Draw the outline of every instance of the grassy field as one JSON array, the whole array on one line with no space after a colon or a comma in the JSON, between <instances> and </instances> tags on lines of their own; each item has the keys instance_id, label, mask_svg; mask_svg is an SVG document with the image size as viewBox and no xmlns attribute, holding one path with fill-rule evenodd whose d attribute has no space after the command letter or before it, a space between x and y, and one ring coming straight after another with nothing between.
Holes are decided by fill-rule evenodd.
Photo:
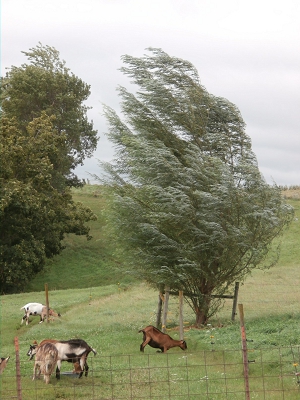
<instances>
[{"instance_id":1,"label":"grassy field","mask_svg":"<svg viewBox=\"0 0 300 400\"><path fill-rule=\"evenodd\" d=\"M69 236L66 240L66 248L63 254L52 261L47 271L32 281L27 293L1 296L1 357L11 355L11 360L1 378L1 399L12 398L10 392L15 386L15 365L14 338L18 337L20 348L23 399L112 399L162 398L181 398L198 399L199 390L206 399L244 399L243 367L241 363L241 343L239 314L234 322L230 320L232 304L228 299L223 308L210 322L209 326L198 329L193 328L194 316L188 308L184 306L185 333L188 349L185 353L177 348L169 351L167 355L157 354L154 349L147 346L143 355L138 351L143 335L137 331L148 324L155 324L158 297L156 292L141 282L135 282L119 272L113 257L113 249L106 247L101 210L101 188L90 187L75 194L77 200L89 205L98 215L98 221L92 224L93 240L88 242L83 238ZM288 200L295 208L295 219L282 238L282 252L278 265L269 271L255 271L240 288L239 301L244 308L249 353L249 359L256 362L249 364L251 398L266 399L298 399L300 392L295 373L299 371L300 301L300 202L292 198ZM27 360L26 354L30 343L46 338L67 339L81 337L99 352L96 357L89 356L90 377L78 380L65 376L57 383L53 376L48 387L41 381L31 382L33 364ZM31 319L29 326L20 325L23 312L19 308L28 302L45 302L44 285L48 282L50 306L63 315L48 323L40 324L37 317ZM168 332L174 339L178 338L178 299L172 296L168 316ZM70 371L70 365L65 363L62 371Z\"/></svg>"},{"instance_id":2,"label":"grassy field","mask_svg":"<svg viewBox=\"0 0 300 400\"><path fill-rule=\"evenodd\" d=\"M104 200L101 195L101 187L96 185L87 185L81 189L74 190L73 195L74 200L82 203L91 208L97 216L97 221L92 221L88 224L91 228L90 234L92 239L88 241L85 237L77 236L72 234L66 235L64 242L65 248L61 254L48 261L48 263L44 271L38 274L24 290L34 292L44 290L44 284L48 283L49 287L55 290L73 288L84 288L94 286L105 286L111 284L116 284L121 281L124 284L131 283L133 278L126 275L120 271L118 262L114 256L114 246L106 240L104 218L102 214Z\"/></svg>"}]
</instances>

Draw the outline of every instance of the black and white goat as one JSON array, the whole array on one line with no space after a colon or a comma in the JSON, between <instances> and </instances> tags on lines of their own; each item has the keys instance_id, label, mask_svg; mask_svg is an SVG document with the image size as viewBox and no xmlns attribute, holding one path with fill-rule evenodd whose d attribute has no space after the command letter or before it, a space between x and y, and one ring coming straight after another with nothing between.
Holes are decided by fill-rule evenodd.
<instances>
[{"instance_id":1,"label":"black and white goat","mask_svg":"<svg viewBox=\"0 0 300 400\"><path fill-rule=\"evenodd\" d=\"M56 348L58 352L57 366L56 371L56 378L60 379L61 362L64 361L71 362L74 364L76 373L79 373L79 378L83 377L82 376L85 370L85 376L89 375L88 374L88 369L87 358L90 352L93 352L95 356L97 354L96 350L89 346L84 340L80 339L72 339L65 341L59 341L51 339L45 339L38 345L36 342L34 345L30 345L30 349L27 353L31 360L37 352L40 346L48 342L52 343Z\"/></svg>"},{"instance_id":2,"label":"black and white goat","mask_svg":"<svg viewBox=\"0 0 300 400\"><path fill-rule=\"evenodd\" d=\"M40 317L40 323L42 323L46 317L47 315L47 307L44 305L40 303L29 303L20 308L23 310L24 308L25 313L21 321L21 325L26 319L26 325L28 325L30 315L35 316L39 315ZM48 315L56 317L60 317L61 315L50 308L48 310Z\"/></svg>"},{"instance_id":3,"label":"black and white goat","mask_svg":"<svg viewBox=\"0 0 300 400\"><path fill-rule=\"evenodd\" d=\"M53 373L58 360L58 351L54 344L49 342L46 342L38 347L36 352L33 376L33 381L37 376L39 377L41 373L44 375L44 380L46 384L49 384L51 375ZM38 375L36 374L38 370Z\"/></svg>"}]
</instances>

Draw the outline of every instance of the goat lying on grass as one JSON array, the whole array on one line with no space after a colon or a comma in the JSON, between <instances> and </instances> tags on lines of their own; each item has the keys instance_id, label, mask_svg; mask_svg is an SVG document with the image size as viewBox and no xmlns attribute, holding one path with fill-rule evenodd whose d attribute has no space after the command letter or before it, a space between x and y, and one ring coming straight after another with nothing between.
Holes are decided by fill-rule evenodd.
<instances>
[{"instance_id":1,"label":"goat lying on grass","mask_svg":"<svg viewBox=\"0 0 300 400\"><path fill-rule=\"evenodd\" d=\"M47 307L44 305L40 303L29 303L20 308L22 309L20 310L24 309L25 313L21 321L21 325L26 319L26 325L28 325L30 315L36 316L39 315L40 317L40 323L42 323L46 317L47 315ZM48 312L49 316L60 317L61 315L50 308L49 308Z\"/></svg>"},{"instance_id":2,"label":"goat lying on grass","mask_svg":"<svg viewBox=\"0 0 300 400\"><path fill-rule=\"evenodd\" d=\"M140 351L144 352L144 349L147 344L154 348L159 348L163 354L164 353L171 348L175 347L179 347L183 350L187 350L187 343L183 340L176 340L172 339L169 335L162 332L158 329L150 325L139 331L139 332L143 332L143 342L140 346Z\"/></svg>"},{"instance_id":3,"label":"goat lying on grass","mask_svg":"<svg viewBox=\"0 0 300 400\"><path fill-rule=\"evenodd\" d=\"M34 368L33 380L38 376L39 377L41 373L44 375L44 380L47 385L50 381L50 377L54 370L57 363L58 357L58 351L53 343L47 342L38 347L36 352ZM37 369L39 371L37 376Z\"/></svg>"},{"instance_id":4,"label":"goat lying on grass","mask_svg":"<svg viewBox=\"0 0 300 400\"><path fill-rule=\"evenodd\" d=\"M6 358L2 358L1 356L0 363L0 373L1 375L6 366L8 361L10 358L10 356Z\"/></svg>"},{"instance_id":5,"label":"goat lying on grass","mask_svg":"<svg viewBox=\"0 0 300 400\"><path fill-rule=\"evenodd\" d=\"M30 345L30 349L27 353L31 360L37 352L40 346L46 343L50 343L54 345L58 351L58 355L56 373L56 378L60 380L60 376L61 362L63 361L72 362L74 366L76 374L79 374L79 379L83 375L84 370L87 377L89 368L87 362L87 358L90 352L93 352L95 356L97 354L96 350L90 347L84 340L80 339L72 339L65 341L60 341L52 339L45 339L38 345L35 341L34 345Z\"/></svg>"}]
</instances>

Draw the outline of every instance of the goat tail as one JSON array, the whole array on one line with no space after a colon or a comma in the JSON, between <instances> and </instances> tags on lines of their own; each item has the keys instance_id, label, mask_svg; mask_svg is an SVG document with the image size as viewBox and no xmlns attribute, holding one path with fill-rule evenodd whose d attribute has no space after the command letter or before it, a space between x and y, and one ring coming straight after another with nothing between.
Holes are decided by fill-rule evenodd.
<instances>
[{"instance_id":1,"label":"goat tail","mask_svg":"<svg viewBox=\"0 0 300 400\"><path fill-rule=\"evenodd\" d=\"M97 355L97 351L95 349L91 348L91 350L94 354L95 357Z\"/></svg>"}]
</instances>

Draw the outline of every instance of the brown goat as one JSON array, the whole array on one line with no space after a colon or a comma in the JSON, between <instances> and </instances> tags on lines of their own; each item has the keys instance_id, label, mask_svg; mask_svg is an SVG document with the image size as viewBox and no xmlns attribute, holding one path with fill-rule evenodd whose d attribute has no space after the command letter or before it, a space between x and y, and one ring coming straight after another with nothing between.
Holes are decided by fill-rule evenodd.
<instances>
[{"instance_id":1,"label":"brown goat","mask_svg":"<svg viewBox=\"0 0 300 400\"><path fill-rule=\"evenodd\" d=\"M10 358L10 356L6 358L2 358L1 356L0 363L0 373L1 375L6 366L8 361Z\"/></svg>"},{"instance_id":2,"label":"brown goat","mask_svg":"<svg viewBox=\"0 0 300 400\"><path fill-rule=\"evenodd\" d=\"M46 319L47 315L47 308L45 305L42 309L41 318L42 322L43 321ZM61 316L60 313L57 313L53 310L49 308L48 311L48 315L54 317L59 317Z\"/></svg>"},{"instance_id":3,"label":"brown goat","mask_svg":"<svg viewBox=\"0 0 300 400\"><path fill-rule=\"evenodd\" d=\"M139 331L139 332L143 332L143 342L140 346L140 351L144 352L144 349L147 344L154 348L159 348L163 354L164 353L171 348L175 347L179 347L183 350L187 350L187 343L183 340L176 340L172 339L169 335L162 332L158 329L150 325Z\"/></svg>"},{"instance_id":4,"label":"brown goat","mask_svg":"<svg viewBox=\"0 0 300 400\"><path fill-rule=\"evenodd\" d=\"M42 373L44 376L44 380L46 384L49 384L51 374L53 373L57 363L58 357L58 351L53 343L48 342L38 346L35 358L34 371L33 380L36 378L38 369L38 377Z\"/></svg>"}]
</instances>

